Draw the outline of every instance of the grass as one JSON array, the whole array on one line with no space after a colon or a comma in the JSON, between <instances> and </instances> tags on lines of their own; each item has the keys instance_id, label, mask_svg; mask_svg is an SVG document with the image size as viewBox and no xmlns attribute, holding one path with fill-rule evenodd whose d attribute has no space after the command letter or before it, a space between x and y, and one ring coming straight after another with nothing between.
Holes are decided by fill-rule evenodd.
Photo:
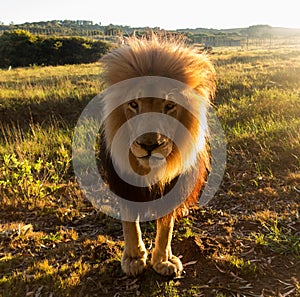
<instances>
[{"instance_id":1,"label":"grass","mask_svg":"<svg viewBox=\"0 0 300 297\"><path fill-rule=\"evenodd\" d=\"M300 256L300 237L298 234L294 235L290 228L284 227L280 227L277 220L271 224L269 223L262 223L263 231L265 232L255 233L253 235L256 244L267 246L275 252L284 254L291 253Z\"/></svg>"},{"instance_id":2,"label":"grass","mask_svg":"<svg viewBox=\"0 0 300 297\"><path fill-rule=\"evenodd\" d=\"M228 153L227 167L221 187L208 206L196 208L176 225L173 243L174 253L182 256L186 274L180 279L167 279L157 275L150 269L138 278L126 278L119 267L123 247L121 223L97 212L81 193L75 180L71 164L71 153L73 129L83 108L102 88L100 76L101 70L97 64L70 66L21 68L8 71L0 70L0 272L0 296L207 296L300 296L299 282L300 244L299 206L300 174L300 49L245 50L219 49L213 55L218 75L218 90L215 102L218 116L226 133ZM155 232L155 223L143 223L145 244L148 249L152 249Z\"/></svg>"}]
</instances>

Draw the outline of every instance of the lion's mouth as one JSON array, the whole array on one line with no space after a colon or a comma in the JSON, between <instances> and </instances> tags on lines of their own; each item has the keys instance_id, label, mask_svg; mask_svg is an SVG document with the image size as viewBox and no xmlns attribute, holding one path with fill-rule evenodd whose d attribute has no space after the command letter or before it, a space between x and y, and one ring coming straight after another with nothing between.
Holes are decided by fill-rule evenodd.
<instances>
[{"instance_id":1,"label":"lion's mouth","mask_svg":"<svg viewBox=\"0 0 300 297\"><path fill-rule=\"evenodd\" d=\"M164 166L164 165L166 161L166 157L159 153L151 153L146 155L138 157L137 158L137 159L142 166L145 167L150 167L152 168Z\"/></svg>"},{"instance_id":2,"label":"lion's mouth","mask_svg":"<svg viewBox=\"0 0 300 297\"><path fill-rule=\"evenodd\" d=\"M156 153L157 154L149 154L144 156L138 157L138 159L149 160L150 158L154 160L160 161L165 160L165 157L160 154Z\"/></svg>"}]
</instances>

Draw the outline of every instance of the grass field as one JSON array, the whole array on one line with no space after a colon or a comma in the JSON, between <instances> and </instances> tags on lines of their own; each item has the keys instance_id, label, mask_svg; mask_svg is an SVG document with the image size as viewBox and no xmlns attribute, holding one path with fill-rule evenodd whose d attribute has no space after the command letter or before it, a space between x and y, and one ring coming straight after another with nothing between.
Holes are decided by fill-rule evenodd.
<instances>
[{"instance_id":1,"label":"grass field","mask_svg":"<svg viewBox=\"0 0 300 297\"><path fill-rule=\"evenodd\" d=\"M186 273L179 279L163 278L150 269L137 278L128 278L121 271L120 262L123 246L122 230L120 222L96 211L80 192L74 177L71 164L71 152L73 128L83 108L103 88L99 77L101 70L97 64L85 65L4 70L0 72L0 297L47 296L214 296L300 296L300 221L299 216L300 194L300 49L246 50L218 49L212 57L216 65L218 76L218 91L215 103L217 113L226 133L228 154L227 167L221 187L208 206L196 208L176 225L173 243L174 254L181 255ZM155 222L143 223L144 236L147 248L151 249L155 231Z\"/></svg>"}]
</instances>

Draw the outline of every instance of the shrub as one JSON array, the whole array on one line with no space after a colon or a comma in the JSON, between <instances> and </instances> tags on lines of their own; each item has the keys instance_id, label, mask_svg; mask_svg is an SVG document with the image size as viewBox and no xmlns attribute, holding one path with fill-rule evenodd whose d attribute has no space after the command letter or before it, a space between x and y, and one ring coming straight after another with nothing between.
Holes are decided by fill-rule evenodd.
<instances>
[{"instance_id":1,"label":"shrub","mask_svg":"<svg viewBox=\"0 0 300 297\"><path fill-rule=\"evenodd\" d=\"M36 65L54 65L75 64L96 62L104 54L111 48L111 45L105 42L99 41L93 41L82 38L75 37L67 38L62 38L54 37L46 38L35 36L24 30L16 30L12 32L5 32L0 38L0 67L5 68L12 66L14 67Z\"/></svg>"},{"instance_id":2,"label":"shrub","mask_svg":"<svg viewBox=\"0 0 300 297\"><path fill-rule=\"evenodd\" d=\"M0 37L0 67L17 66L26 66L34 63L37 37L33 36L29 32L22 30L16 30L10 33L6 32Z\"/></svg>"}]
</instances>

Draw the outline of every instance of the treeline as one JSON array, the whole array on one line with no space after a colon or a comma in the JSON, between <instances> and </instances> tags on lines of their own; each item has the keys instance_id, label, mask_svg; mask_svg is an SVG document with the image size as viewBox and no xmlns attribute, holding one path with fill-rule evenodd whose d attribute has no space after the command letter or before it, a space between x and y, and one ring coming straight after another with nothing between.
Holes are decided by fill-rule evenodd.
<instances>
[{"instance_id":1,"label":"treeline","mask_svg":"<svg viewBox=\"0 0 300 297\"><path fill-rule=\"evenodd\" d=\"M49 37L47 38L30 34L28 31L22 30L15 30L12 32L5 32L0 38L0 66L1 68L25 66L36 65L58 65L71 64L90 63L98 61L102 55L109 51L111 49L111 45L106 42L100 41L93 41L78 37Z\"/></svg>"}]
</instances>

